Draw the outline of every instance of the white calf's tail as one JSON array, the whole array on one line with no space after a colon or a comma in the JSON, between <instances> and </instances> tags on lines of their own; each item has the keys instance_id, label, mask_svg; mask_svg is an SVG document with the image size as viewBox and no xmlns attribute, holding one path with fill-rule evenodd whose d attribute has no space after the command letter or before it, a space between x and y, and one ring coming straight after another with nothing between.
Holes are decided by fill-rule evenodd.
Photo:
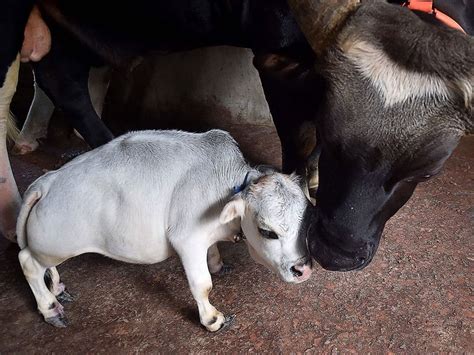
<instances>
[{"instance_id":1,"label":"white calf's tail","mask_svg":"<svg viewBox=\"0 0 474 355\"><path fill-rule=\"evenodd\" d=\"M40 190L39 190L34 186L32 190L28 189L25 193L23 198L23 202L17 221L16 231L17 235L17 240L18 244L21 249L25 248L27 245L26 224L32 208L37 202L41 198L42 194Z\"/></svg>"},{"instance_id":2,"label":"white calf's tail","mask_svg":"<svg viewBox=\"0 0 474 355\"><path fill-rule=\"evenodd\" d=\"M15 142L18 137L20 131L19 130L16 124L16 122L15 118L11 112L9 112L9 114L7 118L7 144Z\"/></svg>"}]
</instances>

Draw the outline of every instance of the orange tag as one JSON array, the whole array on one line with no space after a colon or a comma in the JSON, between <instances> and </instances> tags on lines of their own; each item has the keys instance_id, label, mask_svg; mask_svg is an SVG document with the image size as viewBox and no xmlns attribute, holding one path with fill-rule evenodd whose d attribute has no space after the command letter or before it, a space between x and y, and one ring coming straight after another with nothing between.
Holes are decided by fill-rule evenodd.
<instances>
[{"instance_id":1,"label":"orange tag","mask_svg":"<svg viewBox=\"0 0 474 355\"><path fill-rule=\"evenodd\" d=\"M433 14L436 18L450 27L459 30L464 33L466 33L461 26L454 20L452 18L433 7L433 1L429 0L410 0L403 5L412 10L416 10L424 12Z\"/></svg>"}]
</instances>

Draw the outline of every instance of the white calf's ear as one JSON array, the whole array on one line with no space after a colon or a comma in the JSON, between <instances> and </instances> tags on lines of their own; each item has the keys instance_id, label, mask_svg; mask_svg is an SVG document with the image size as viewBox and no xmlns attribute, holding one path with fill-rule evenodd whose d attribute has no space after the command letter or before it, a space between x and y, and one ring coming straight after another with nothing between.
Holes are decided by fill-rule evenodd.
<instances>
[{"instance_id":1,"label":"white calf's ear","mask_svg":"<svg viewBox=\"0 0 474 355\"><path fill-rule=\"evenodd\" d=\"M243 199L239 197L240 198L237 198L233 199L226 204L222 211L220 215L219 220L221 224L225 224L228 223L234 219L243 217L245 208L245 203Z\"/></svg>"}]
</instances>

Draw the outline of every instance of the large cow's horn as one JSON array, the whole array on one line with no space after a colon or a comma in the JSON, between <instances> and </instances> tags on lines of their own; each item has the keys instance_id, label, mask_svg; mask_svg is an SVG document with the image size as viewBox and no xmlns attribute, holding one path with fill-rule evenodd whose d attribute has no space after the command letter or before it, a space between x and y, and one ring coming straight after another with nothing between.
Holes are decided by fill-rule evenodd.
<instances>
[{"instance_id":1,"label":"large cow's horn","mask_svg":"<svg viewBox=\"0 0 474 355\"><path fill-rule=\"evenodd\" d=\"M361 0L288 0L288 3L302 31L313 49L318 56L322 55L329 44L335 40L337 34L351 12L355 11Z\"/></svg>"}]
</instances>

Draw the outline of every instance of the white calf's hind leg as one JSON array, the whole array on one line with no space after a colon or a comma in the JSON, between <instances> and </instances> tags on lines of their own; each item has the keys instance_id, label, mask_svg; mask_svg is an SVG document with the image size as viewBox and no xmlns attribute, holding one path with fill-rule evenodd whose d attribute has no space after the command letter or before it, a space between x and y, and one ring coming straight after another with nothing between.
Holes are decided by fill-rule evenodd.
<instances>
[{"instance_id":1,"label":"white calf's hind leg","mask_svg":"<svg viewBox=\"0 0 474 355\"><path fill-rule=\"evenodd\" d=\"M18 78L19 62L18 57L12 64L8 70L5 81L0 89L0 233L8 239L14 241L16 222L21 203L21 199L13 175L10 164L6 145L8 120L10 119L10 115L9 111L12 98L15 92Z\"/></svg>"},{"instance_id":2,"label":"white calf's hind leg","mask_svg":"<svg viewBox=\"0 0 474 355\"><path fill-rule=\"evenodd\" d=\"M54 105L52 102L40 87L34 82L34 97L32 102L25 122L19 136L16 141L14 149L14 154L26 154L36 150L39 145L38 140L47 137L48 126L52 115L54 111Z\"/></svg>"},{"instance_id":3,"label":"white calf's hind leg","mask_svg":"<svg viewBox=\"0 0 474 355\"><path fill-rule=\"evenodd\" d=\"M49 290L45 284L44 277L47 267L44 266L33 256L28 247L21 250L19 254L19 259L23 272L36 300L38 309L43 316L46 322L58 327L67 327L67 322L63 307Z\"/></svg>"},{"instance_id":4,"label":"white calf's hind leg","mask_svg":"<svg viewBox=\"0 0 474 355\"><path fill-rule=\"evenodd\" d=\"M220 275L227 274L232 271L232 266L224 263L220 255L218 248L217 243L211 246L208 250L207 259L209 270L212 274L218 274Z\"/></svg>"},{"instance_id":5,"label":"white calf's hind leg","mask_svg":"<svg viewBox=\"0 0 474 355\"><path fill-rule=\"evenodd\" d=\"M62 303L65 303L74 301L74 297L68 292L64 284L65 283L60 282L60 277L56 267L48 268L45 274L45 281L49 289L53 294L56 298L56 299Z\"/></svg>"},{"instance_id":6,"label":"white calf's hind leg","mask_svg":"<svg viewBox=\"0 0 474 355\"><path fill-rule=\"evenodd\" d=\"M235 316L226 317L209 302L209 294L212 289L212 282L207 263L207 247L200 245L193 244L189 239L185 245L180 245L177 251L180 256L182 262L186 273L192 294L197 303L199 311L200 321L210 332L215 332L232 323Z\"/></svg>"}]
</instances>

